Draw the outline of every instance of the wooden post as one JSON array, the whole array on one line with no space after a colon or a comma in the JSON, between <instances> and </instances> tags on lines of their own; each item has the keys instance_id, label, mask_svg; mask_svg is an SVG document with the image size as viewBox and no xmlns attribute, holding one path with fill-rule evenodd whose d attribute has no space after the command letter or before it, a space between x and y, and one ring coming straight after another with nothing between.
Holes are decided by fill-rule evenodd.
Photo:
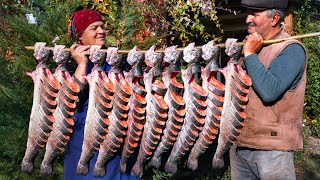
<instances>
[{"instance_id":1,"label":"wooden post","mask_svg":"<svg viewBox=\"0 0 320 180\"><path fill-rule=\"evenodd\" d=\"M286 32L291 35L293 34L293 28L294 24L293 19L293 10L290 8L289 8L286 13L286 15L284 19L284 22L286 26L285 29Z\"/></svg>"}]
</instances>

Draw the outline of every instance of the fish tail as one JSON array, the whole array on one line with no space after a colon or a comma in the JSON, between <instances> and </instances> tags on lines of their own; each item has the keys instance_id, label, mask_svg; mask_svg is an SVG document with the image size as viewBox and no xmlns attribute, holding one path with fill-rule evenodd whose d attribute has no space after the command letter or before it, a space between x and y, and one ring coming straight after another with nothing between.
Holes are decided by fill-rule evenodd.
<instances>
[{"instance_id":1,"label":"fish tail","mask_svg":"<svg viewBox=\"0 0 320 180\"><path fill-rule=\"evenodd\" d=\"M127 158L121 158L120 163L120 171L121 173L125 173L127 168Z\"/></svg>"},{"instance_id":2,"label":"fish tail","mask_svg":"<svg viewBox=\"0 0 320 180\"><path fill-rule=\"evenodd\" d=\"M173 159L169 157L169 158L166 164L165 165L165 172L173 173L173 174L177 172L177 162L172 160Z\"/></svg>"},{"instance_id":3,"label":"fish tail","mask_svg":"<svg viewBox=\"0 0 320 180\"><path fill-rule=\"evenodd\" d=\"M224 166L224 161L223 157L214 156L213 160L212 161L212 169L222 169Z\"/></svg>"},{"instance_id":4,"label":"fish tail","mask_svg":"<svg viewBox=\"0 0 320 180\"><path fill-rule=\"evenodd\" d=\"M101 149L100 149L98 158L96 162L94 167L94 171L93 173L95 177L101 177L105 176L106 172L105 167L106 162L109 161L112 156L112 155L108 148L107 150L106 148L107 142L106 145L105 143Z\"/></svg>"},{"instance_id":5,"label":"fish tail","mask_svg":"<svg viewBox=\"0 0 320 180\"><path fill-rule=\"evenodd\" d=\"M36 147L37 148L27 148L25 155L21 164L21 171L24 172L29 173L27 172L32 172L34 167L34 160L37 155L38 155L39 151L40 150Z\"/></svg>"},{"instance_id":6,"label":"fish tail","mask_svg":"<svg viewBox=\"0 0 320 180\"><path fill-rule=\"evenodd\" d=\"M77 174L80 175L87 175L89 171L89 164L87 163L82 163L79 161L77 165Z\"/></svg>"},{"instance_id":7,"label":"fish tail","mask_svg":"<svg viewBox=\"0 0 320 180\"><path fill-rule=\"evenodd\" d=\"M93 149L85 151L84 150L82 151L80 159L77 165L77 174L80 175L87 175L89 171L89 160L93 157L94 153Z\"/></svg>"},{"instance_id":8,"label":"fish tail","mask_svg":"<svg viewBox=\"0 0 320 180\"><path fill-rule=\"evenodd\" d=\"M53 168L51 163L47 163L44 161L42 161L40 169L40 174L43 175L48 175L52 174Z\"/></svg>"},{"instance_id":9,"label":"fish tail","mask_svg":"<svg viewBox=\"0 0 320 180\"><path fill-rule=\"evenodd\" d=\"M48 175L52 174L52 168L53 170L52 163L53 161L58 154L58 152L51 149L49 150L47 150L44 157L40 167L40 174L43 175Z\"/></svg>"},{"instance_id":10,"label":"fish tail","mask_svg":"<svg viewBox=\"0 0 320 180\"><path fill-rule=\"evenodd\" d=\"M156 156L154 155L151 160L149 164L149 165L154 167L158 169L160 167L161 163L161 156Z\"/></svg>"},{"instance_id":11,"label":"fish tail","mask_svg":"<svg viewBox=\"0 0 320 180\"><path fill-rule=\"evenodd\" d=\"M195 148L193 148L188 158L187 165L188 168L194 171L195 170L198 168L198 158L200 154L199 150L195 150Z\"/></svg>"},{"instance_id":12,"label":"fish tail","mask_svg":"<svg viewBox=\"0 0 320 180\"><path fill-rule=\"evenodd\" d=\"M131 175L135 176L139 178L141 178L143 174L143 168L141 164L136 162L133 167L131 171Z\"/></svg>"},{"instance_id":13,"label":"fish tail","mask_svg":"<svg viewBox=\"0 0 320 180\"><path fill-rule=\"evenodd\" d=\"M106 172L104 164L105 163L101 164L97 162L94 167L94 171L93 173L95 177L101 177L105 176Z\"/></svg>"},{"instance_id":14,"label":"fish tail","mask_svg":"<svg viewBox=\"0 0 320 180\"><path fill-rule=\"evenodd\" d=\"M140 179L142 177L143 173L143 165L146 160L145 155L144 156L142 152L141 154L139 153L137 160L134 165L131 171L131 175L138 177Z\"/></svg>"}]
</instances>

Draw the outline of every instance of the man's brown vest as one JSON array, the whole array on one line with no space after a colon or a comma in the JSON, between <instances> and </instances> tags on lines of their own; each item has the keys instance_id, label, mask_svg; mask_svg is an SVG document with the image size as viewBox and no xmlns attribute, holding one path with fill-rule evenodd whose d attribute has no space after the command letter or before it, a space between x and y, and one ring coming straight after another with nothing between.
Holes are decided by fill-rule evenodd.
<instances>
[{"instance_id":1,"label":"man's brown vest","mask_svg":"<svg viewBox=\"0 0 320 180\"><path fill-rule=\"evenodd\" d=\"M263 103L251 87L249 91L249 101L245 111L247 116L244 126L237 140L238 146L267 150L280 150L284 151L295 150L299 150L303 148L302 123L302 115L306 83L306 69L307 57L305 62L305 67L303 75L297 87L293 90L286 91L282 98L274 104L269 106L263 104ZM293 43L298 43L302 45L299 41L293 40L283 42L269 45L263 48L257 56L266 69L270 64L279 54L284 48ZM273 39L288 37L289 35L282 30L271 39Z\"/></svg>"}]
</instances>

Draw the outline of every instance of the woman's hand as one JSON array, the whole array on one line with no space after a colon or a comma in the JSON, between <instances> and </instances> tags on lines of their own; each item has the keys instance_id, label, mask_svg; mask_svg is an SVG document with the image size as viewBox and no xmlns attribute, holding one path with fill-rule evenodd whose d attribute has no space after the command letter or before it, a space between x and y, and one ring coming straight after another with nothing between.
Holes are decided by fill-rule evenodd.
<instances>
[{"instance_id":1,"label":"woman's hand","mask_svg":"<svg viewBox=\"0 0 320 180\"><path fill-rule=\"evenodd\" d=\"M86 76L87 71L87 67L88 61L87 55L89 55L89 51L88 50L90 47L90 45L85 45L73 44L70 48L71 54L74 59L77 63L78 65L76 70L74 74L74 75L80 82L85 83L86 83L86 79L83 77Z\"/></svg>"},{"instance_id":2,"label":"woman's hand","mask_svg":"<svg viewBox=\"0 0 320 180\"><path fill-rule=\"evenodd\" d=\"M90 45L85 45L73 44L70 48L71 54L74 59L77 63L79 65L88 63L88 57L87 59L86 55L89 55L88 49L90 48Z\"/></svg>"},{"instance_id":3,"label":"woman's hand","mask_svg":"<svg viewBox=\"0 0 320 180\"><path fill-rule=\"evenodd\" d=\"M244 39L245 45L243 47L243 51L244 57L246 57L257 52L262 46L263 42L263 39L261 35L256 32L255 32L251 34L247 36L246 35L245 41Z\"/></svg>"}]
</instances>

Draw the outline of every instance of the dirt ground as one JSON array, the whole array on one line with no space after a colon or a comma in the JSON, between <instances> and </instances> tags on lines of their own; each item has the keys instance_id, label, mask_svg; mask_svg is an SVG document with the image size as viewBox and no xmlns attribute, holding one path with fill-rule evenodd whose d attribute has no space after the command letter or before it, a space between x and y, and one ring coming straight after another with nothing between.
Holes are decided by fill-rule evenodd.
<instances>
[{"instance_id":1,"label":"dirt ground","mask_svg":"<svg viewBox=\"0 0 320 180\"><path fill-rule=\"evenodd\" d=\"M310 136L307 140L305 151L300 154L301 156L296 166L297 180L320 180L320 138L315 138Z\"/></svg>"}]
</instances>

